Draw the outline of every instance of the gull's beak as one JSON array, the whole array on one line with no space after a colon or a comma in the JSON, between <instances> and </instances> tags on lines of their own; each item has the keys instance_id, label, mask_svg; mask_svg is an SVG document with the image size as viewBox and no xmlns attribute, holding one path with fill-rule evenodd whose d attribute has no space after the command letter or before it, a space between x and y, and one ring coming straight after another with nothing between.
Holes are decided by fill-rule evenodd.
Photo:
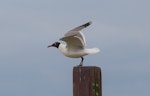
<instances>
[{"instance_id":1,"label":"gull's beak","mask_svg":"<svg viewBox=\"0 0 150 96\"><path fill-rule=\"evenodd\" d=\"M52 47L52 45L48 45L47 48Z\"/></svg>"}]
</instances>

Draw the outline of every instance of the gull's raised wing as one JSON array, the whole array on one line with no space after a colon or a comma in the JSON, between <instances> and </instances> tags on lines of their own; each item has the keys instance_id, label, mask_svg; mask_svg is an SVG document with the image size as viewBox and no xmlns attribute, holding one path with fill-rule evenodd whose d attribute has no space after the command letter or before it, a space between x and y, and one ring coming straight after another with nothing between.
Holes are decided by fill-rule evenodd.
<instances>
[{"instance_id":1,"label":"gull's raised wing","mask_svg":"<svg viewBox=\"0 0 150 96\"><path fill-rule=\"evenodd\" d=\"M69 31L65 34L65 37L73 36L77 34L84 28L85 28L91 24L91 22L88 22L84 24L73 29Z\"/></svg>"},{"instance_id":2,"label":"gull's raised wing","mask_svg":"<svg viewBox=\"0 0 150 96\"><path fill-rule=\"evenodd\" d=\"M88 22L75 28L67 32L64 37L59 40L61 40L66 42L67 43L67 47L70 48L75 48L79 47L80 48L84 48L86 44L85 38L83 33L80 31L84 28L85 28L91 24L91 22Z\"/></svg>"},{"instance_id":3,"label":"gull's raised wing","mask_svg":"<svg viewBox=\"0 0 150 96\"><path fill-rule=\"evenodd\" d=\"M76 51L79 50L84 49L84 43L82 39L77 36L71 36L69 37L64 37L59 40L61 40L66 42L67 44L67 46L65 46L69 49L67 50L72 50Z\"/></svg>"}]
</instances>

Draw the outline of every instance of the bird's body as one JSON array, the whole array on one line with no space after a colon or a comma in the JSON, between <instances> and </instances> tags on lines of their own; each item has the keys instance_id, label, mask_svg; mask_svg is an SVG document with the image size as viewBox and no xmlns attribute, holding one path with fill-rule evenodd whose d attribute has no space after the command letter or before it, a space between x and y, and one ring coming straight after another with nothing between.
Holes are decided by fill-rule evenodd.
<instances>
[{"instance_id":1,"label":"bird's body","mask_svg":"<svg viewBox=\"0 0 150 96\"><path fill-rule=\"evenodd\" d=\"M58 48L65 56L73 58L81 58L79 57L87 55L87 53L83 51L86 51L84 50L70 49L69 50L65 44L60 44Z\"/></svg>"},{"instance_id":2,"label":"bird's body","mask_svg":"<svg viewBox=\"0 0 150 96\"><path fill-rule=\"evenodd\" d=\"M89 54L99 53L97 52L101 51L97 48L93 48L89 49L85 48L86 44L85 38L82 32L80 31L84 28L90 25L91 23L92 22L87 22L89 23L86 23L69 31L64 35L65 36L59 39L66 42L66 44L61 44L63 43L56 42L49 46L47 47L49 47L53 46L58 48L65 56L72 58L80 58L82 59L79 65L82 66L84 58L82 57Z\"/></svg>"},{"instance_id":3,"label":"bird's body","mask_svg":"<svg viewBox=\"0 0 150 96\"><path fill-rule=\"evenodd\" d=\"M99 52L99 49L98 48L86 49L70 49L70 51L67 47L66 49L67 46L64 44L60 44L58 48L65 56L73 58L81 58L79 57L84 56L89 54L93 54Z\"/></svg>"}]
</instances>

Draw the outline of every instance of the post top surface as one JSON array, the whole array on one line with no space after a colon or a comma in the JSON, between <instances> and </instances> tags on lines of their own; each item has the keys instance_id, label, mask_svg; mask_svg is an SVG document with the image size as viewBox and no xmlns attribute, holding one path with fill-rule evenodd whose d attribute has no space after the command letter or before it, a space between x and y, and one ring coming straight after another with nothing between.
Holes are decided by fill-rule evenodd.
<instances>
[{"instance_id":1,"label":"post top surface","mask_svg":"<svg viewBox=\"0 0 150 96\"><path fill-rule=\"evenodd\" d=\"M101 70L101 68L96 66L74 66L73 69L79 69L77 68L86 69L97 69Z\"/></svg>"}]
</instances>

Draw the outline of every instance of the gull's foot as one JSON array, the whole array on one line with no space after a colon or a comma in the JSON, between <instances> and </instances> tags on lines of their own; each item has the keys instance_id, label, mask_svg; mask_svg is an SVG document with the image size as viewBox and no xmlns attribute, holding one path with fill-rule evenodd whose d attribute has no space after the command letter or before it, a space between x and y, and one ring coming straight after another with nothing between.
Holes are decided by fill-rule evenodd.
<instances>
[{"instance_id":1,"label":"gull's foot","mask_svg":"<svg viewBox=\"0 0 150 96\"><path fill-rule=\"evenodd\" d=\"M78 65L76 66L78 67L82 67L82 65L80 64Z\"/></svg>"},{"instance_id":2,"label":"gull's foot","mask_svg":"<svg viewBox=\"0 0 150 96\"><path fill-rule=\"evenodd\" d=\"M83 66L83 62L82 62L78 65L76 66L78 67L82 67Z\"/></svg>"},{"instance_id":3,"label":"gull's foot","mask_svg":"<svg viewBox=\"0 0 150 96\"><path fill-rule=\"evenodd\" d=\"M83 61L84 59L81 55L81 61L79 65L76 66L78 67L82 67L83 65Z\"/></svg>"}]
</instances>

